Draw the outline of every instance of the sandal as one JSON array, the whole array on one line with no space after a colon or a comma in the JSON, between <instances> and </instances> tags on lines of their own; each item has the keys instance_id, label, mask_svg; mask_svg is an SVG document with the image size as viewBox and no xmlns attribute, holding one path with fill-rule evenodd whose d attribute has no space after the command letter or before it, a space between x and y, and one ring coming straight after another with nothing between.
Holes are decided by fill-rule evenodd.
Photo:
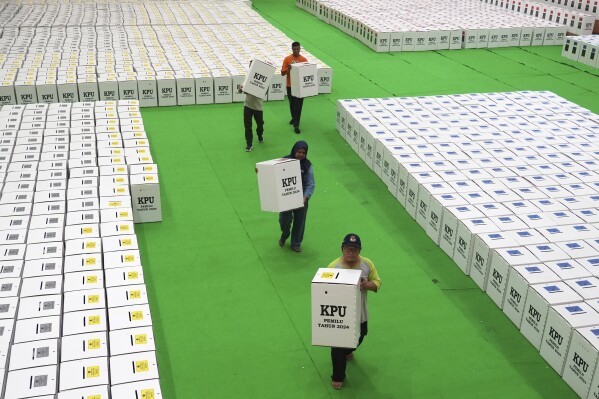
<instances>
[{"instance_id":1,"label":"sandal","mask_svg":"<svg viewBox=\"0 0 599 399\"><path fill-rule=\"evenodd\" d=\"M346 354L346 360L349 361L353 360L354 359L354 355L352 351L351 354L350 352L347 356Z\"/></svg>"}]
</instances>

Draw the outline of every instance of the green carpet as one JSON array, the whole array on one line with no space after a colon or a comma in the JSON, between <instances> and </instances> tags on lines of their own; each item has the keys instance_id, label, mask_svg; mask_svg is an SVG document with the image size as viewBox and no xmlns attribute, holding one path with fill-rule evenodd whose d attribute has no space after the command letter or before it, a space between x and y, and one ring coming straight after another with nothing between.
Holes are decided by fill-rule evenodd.
<instances>
[{"instance_id":1,"label":"green carpet","mask_svg":"<svg viewBox=\"0 0 599 399\"><path fill-rule=\"evenodd\" d=\"M254 0L254 7L272 23L334 69L333 93L305 100L300 135L295 135L289 125L288 102L265 103L265 144L255 143L252 153L244 153L242 104L143 109L142 113L161 180L163 223L136 225L152 310L164 399L219 398L576 398L574 392L562 381L490 299L435 246L335 130L335 101L341 98L403 96L522 90L549 90L599 113L599 71L560 57L561 47L488 49L415 53L374 53L363 44L295 7L293 1ZM381 293L369 295L370 331L349 367L345 388L339 392L330 389L330 356L328 348L311 347L310 282L316 270L340 255L340 241L348 231L362 235L363 254L374 260L383 282ZM317 186L309 210L303 251L300 255L277 245L279 234L277 215L260 211L254 163L287 154L297 139L307 140Z\"/></svg>"}]
</instances>

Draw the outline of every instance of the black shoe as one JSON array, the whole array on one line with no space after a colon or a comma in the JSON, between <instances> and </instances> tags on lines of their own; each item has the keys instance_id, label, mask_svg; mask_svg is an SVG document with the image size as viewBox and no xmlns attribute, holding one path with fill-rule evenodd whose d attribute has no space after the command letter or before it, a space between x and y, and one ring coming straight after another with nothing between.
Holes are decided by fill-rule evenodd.
<instances>
[{"instance_id":1,"label":"black shoe","mask_svg":"<svg viewBox=\"0 0 599 399\"><path fill-rule=\"evenodd\" d=\"M294 131L296 134L300 134L301 131L300 130L298 126L296 126L294 127Z\"/></svg>"},{"instance_id":2,"label":"black shoe","mask_svg":"<svg viewBox=\"0 0 599 399\"><path fill-rule=\"evenodd\" d=\"M289 125L293 125L293 120L292 118L289 122Z\"/></svg>"},{"instance_id":3,"label":"black shoe","mask_svg":"<svg viewBox=\"0 0 599 399\"><path fill-rule=\"evenodd\" d=\"M252 145L248 145L245 147L245 151L248 152L250 152L252 149L253 148Z\"/></svg>"},{"instance_id":4,"label":"black shoe","mask_svg":"<svg viewBox=\"0 0 599 399\"><path fill-rule=\"evenodd\" d=\"M263 137L261 135L259 138L258 136L258 141L259 143L263 143L264 141Z\"/></svg>"},{"instance_id":5,"label":"black shoe","mask_svg":"<svg viewBox=\"0 0 599 399\"><path fill-rule=\"evenodd\" d=\"M298 245L294 245L296 246L291 246L291 249L294 251L299 253L300 251L301 253L301 247Z\"/></svg>"}]
</instances>

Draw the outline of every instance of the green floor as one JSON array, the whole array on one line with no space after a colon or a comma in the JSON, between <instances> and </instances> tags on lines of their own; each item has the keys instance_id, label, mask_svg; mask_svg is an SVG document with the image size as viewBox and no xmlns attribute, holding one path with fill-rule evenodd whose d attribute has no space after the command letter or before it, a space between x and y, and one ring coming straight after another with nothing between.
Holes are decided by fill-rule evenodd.
<instances>
[{"instance_id":1,"label":"green floor","mask_svg":"<svg viewBox=\"0 0 599 399\"><path fill-rule=\"evenodd\" d=\"M161 180L163 223L137 226L154 322L163 395L166 399L221 398L576 398L574 392L562 381L489 298L433 244L335 130L335 101L340 98L403 96L522 90L549 90L599 113L599 71L562 59L559 46L408 53L374 53L364 45L294 6L291 0L270 1L254 0L254 7L272 23L334 69L333 94L305 100L300 136L290 128L287 102L265 103L265 144L255 144L252 153L243 152L242 104L144 109L142 113ZM316 270L340 255L340 240L349 231L362 235L363 254L374 260L384 283L380 293L370 295L370 333L349 366L345 387L340 393L331 389L329 349L311 346L310 282ZM316 190L311 202L302 254L279 248L277 215L260 211L254 163L287 154L296 139L304 139L310 144L309 157L315 167Z\"/></svg>"}]
</instances>

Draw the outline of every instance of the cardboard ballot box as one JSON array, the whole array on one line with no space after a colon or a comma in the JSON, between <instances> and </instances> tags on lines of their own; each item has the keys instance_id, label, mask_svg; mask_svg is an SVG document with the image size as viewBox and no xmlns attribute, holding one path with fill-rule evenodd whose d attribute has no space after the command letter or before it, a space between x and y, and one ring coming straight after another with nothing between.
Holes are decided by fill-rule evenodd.
<instances>
[{"instance_id":1,"label":"cardboard ballot box","mask_svg":"<svg viewBox=\"0 0 599 399\"><path fill-rule=\"evenodd\" d=\"M267 98L267 93L276 69L274 66L259 60L255 59L251 63L249 71L243 83L243 90L244 92L260 98L264 100Z\"/></svg>"},{"instance_id":2,"label":"cardboard ballot box","mask_svg":"<svg viewBox=\"0 0 599 399\"><path fill-rule=\"evenodd\" d=\"M102 309L106 307L106 297L104 288L99 288L95 289L85 289L78 291L64 292L64 313L86 310L98 309ZM65 278L72 274L81 274L79 273L66 273ZM95 271L101 274L101 269L100 271Z\"/></svg>"},{"instance_id":3,"label":"cardboard ballot box","mask_svg":"<svg viewBox=\"0 0 599 399\"><path fill-rule=\"evenodd\" d=\"M83 398L104 399L109 399L108 389L108 385L100 385L98 386L88 387L64 391L58 393L57 399L79 399Z\"/></svg>"},{"instance_id":4,"label":"cardboard ballot box","mask_svg":"<svg viewBox=\"0 0 599 399\"><path fill-rule=\"evenodd\" d=\"M36 367L54 365L58 364L58 339L50 339L16 344L11 347L11 356L9 366L9 371Z\"/></svg>"},{"instance_id":5,"label":"cardboard ballot box","mask_svg":"<svg viewBox=\"0 0 599 399\"><path fill-rule=\"evenodd\" d=\"M151 326L142 327L112 331L109 333L110 351L112 356L124 354L151 351L155 350L154 334Z\"/></svg>"},{"instance_id":6,"label":"cardboard ballot box","mask_svg":"<svg viewBox=\"0 0 599 399\"><path fill-rule=\"evenodd\" d=\"M256 164L260 197L261 208L263 211L276 212L281 212L303 207L303 189L302 185L300 165L299 161L295 159L281 158L262 162Z\"/></svg>"},{"instance_id":7,"label":"cardboard ballot box","mask_svg":"<svg viewBox=\"0 0 599 399\"><path fill-rule=\"evenodd\" d=\"M154 350L149 352L142 352L116 356L110 356L110 372L112 386L120 384L159 378L156 358ZM120 396L115 396L113 391L113 397L122 397Z\"/></svg>"},{"instance_id":8,"label":"cardboard ballot box","mask_svg":"<svg viewBox=\"0 0 599 399\"><path fill-rule=\"evenodd\" d=\"M96 357L103 357L108 356L108 342L107 333L104 331L91 333L71 335L63 337L61 341L61 361L64 362L75 360L86 359Z\"/></svg>"},{"instance_id":9,"label":"cardboard ballot box","mask_svg":"<svg viewBox=\"0 0 599 399\"><path fill-rule=\"evenodd\" d=\"M125 286L135 284L144 284L144 275L143 270L141 266L137 266L133 267L122 267L111 269L107 269L104 271L105 275L105 284L106 288L114 287L119 286Z\"/></svg>"},{"instance_id":10,"label":"cardboard ballot box","mask_svg":"<svg viewBox=\"0 0 599 399\"><path fill-rule=\"evenodd\" d=\"M105 309L95 309L89 310L65 313L63 316L63 327L62 334L63 336L94 332L105 331L107 330L106 315Z\"/></svg>"},{"instance_id":11,"label":"cardboard ballot box","mask_svg":"<svg viewBox=\"0 0 599 399\"><path fill-rule=\"evenodd\" d=\"M294 97L303 98L318 95L318 89L317 68L316 64L305 63L296 63L291 65L290 73L291 89L291 93Z\"/></svg>"},{"instance_id":12,"label":"cardboard ballot box","mask_svg":"<svg viewBox=\"0 0 599 399\"><path fill-rule=\"evenodd\" d=\"M110 308L148 303L147 292L145 284L139 284L137 285L120 286L108 288L106 290L108 306Z\"/></svg>"},{"instance_id":13,"label":"cardboard ballot box","mask_svg":"<svg viewBox=\"0 0 599 399\"><path fill-rule=\"evenodd\" d=\"M126 306L108 309L108 316L110 323L110 327L111 331L121 329L125 329L137 327L152 326L152 320L150 310L148 304L138 304L140 305Z\"/></svg>"},{"instance_id":14,"label":"cardboard ballot box","mask_svg":"<svg viewBox=\"0 0 599 399\"><path fill-rule=\"evenodd\" d=\"M40 317L32 319L19 320L16 322L15 329L14 343L19 343L40 340L47 339L58 338L60 334L60 316L48 316L46 317Z\"/></svg>"},{"instance_id":15,"label":"cardboard ballot box","mask_svg":"<svg viewBox=\"0 0 599 399\"><path fill-rule=\"evenodd\" d=\"M130 180L131 186L131 202L133 210L133 219L135 223L141 223L162 221L160 189L158 174L153 173L151 174L142 174L132 175Z\"/></svg>"},{"instance_id":16,"label":"cardboard ballot box","mask_svg":"<svg viewBox=\"0 0 599 399\"><path fill-rule=\"evenodd\" d=\"M582 302L582 298L571 288L566 284L562 282L554 282L550 283L534 284L529 286L522 319L520 331L533 345L538 351L540 348L550 306L556 305L567 304L578 302Z\"/></svg>"},{"instance_id":17,"label":"cardboard ballot box","mask_svg":"<svg viewBox=\"0 0 599 399\"><path fill-rule=\"evenodd\" d=\"M312 281L312 345L351 348L357 347L360 332L361 312L361 292L359 286L361 274L361 270L336 269L320 268Z\"/></svg>"},{"instance_id":18,"label":"cardboard ballot box","mask_svg":"<svg viewBox=\"0 0 599 399\"><path fill-rule=\"evenodd\" d=\"M563 369L568 351L571 342L572 332L574 328L587 327L599 324L599 314L589 305L583 302L572 304L549 306L546 325L543 335L540 348L540 354L560 376L563 374Z\"/></svg>"},{"instance_id":19,"label":"cardboard ballot box","mask_svg":"<svg viewBox=\"0 0 599 399\"><path fill-rule=\"evenodd\" d=\"M57 365L47 366L23 369L9 372L7 376L4 395L5 398L22 398L37 397L43 395L50 395L51 398L57 392Z\"/></svg>"},{"instance_id":20,"label":"cardboard ballot box","mask_svg":"<svg viewBox=\"0 0 599 399\"><path fill-rule=\"evenodd\" d=\"M60 391L78 388L82 388L95 385L107 385L109 373L107 357L100 357L96 358L92 358L65 362L61 362L60 367Z\"/></svg>"},{"instance_id":21,"label":"cardboard ballot box","mask_svg":"<svg viewBox=\"0 0 599 399\"><path fill-rule=\"evenodd\" d=\"M132 399L145 398L150 398L161 399L162 397L161 391L159 383L159 379L151 379L151 380L115 385L111 385L112 398ZM59 399L63 399L60 396Z\"/></svg>"},{"instance_id":22,"label":"cardboard ballot box","mask_svg":"<svg viewBox=\"0 0 599 399\"><path fill-rule=\"evenodd\" d=\"M54 295L49 295L29 297L20 299L19 307L17 315L17 319L19 320L31 318L37 318L49 316L60 316L62 307L62 297L59 293Z\"/></svg>"},{"instance_id":23,"label":"cardboard ballot box","mask_svg":"<svg viewBox=\"0 0 599 399\"><path fill-rule=\"evenodd\" d=\"M599 355L599 325L594 326L574 329L572 336L563 371L563 380L582 398L586 398L594 375L597 377L597 370L596 366ZM593 381L592 387L597 388L597 381Z\"/></svg>"}]
</instances>

